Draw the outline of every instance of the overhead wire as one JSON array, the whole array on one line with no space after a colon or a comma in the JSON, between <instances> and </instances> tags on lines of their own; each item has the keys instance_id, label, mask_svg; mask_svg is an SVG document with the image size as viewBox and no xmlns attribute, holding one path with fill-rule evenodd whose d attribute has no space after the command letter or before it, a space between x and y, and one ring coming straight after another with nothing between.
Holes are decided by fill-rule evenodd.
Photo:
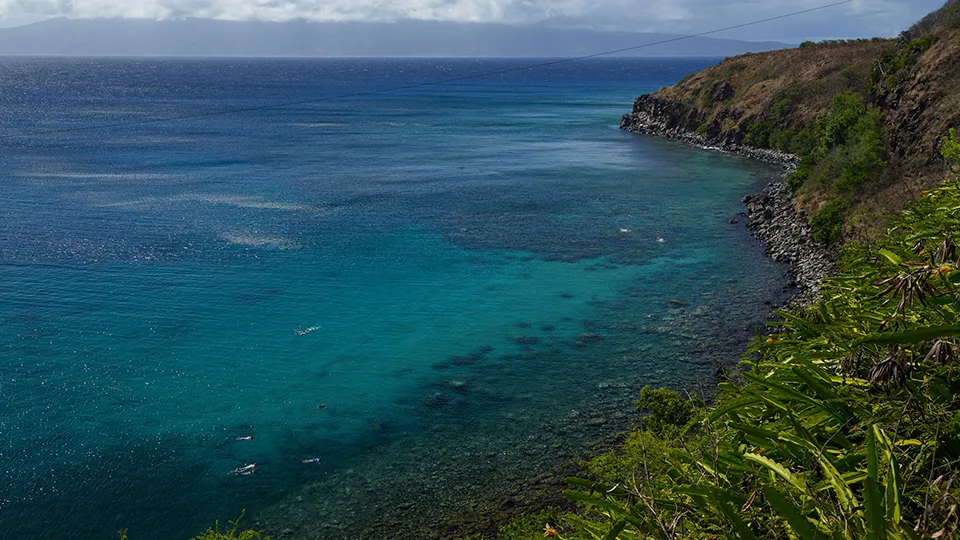
<instances>
[{"instance_id":1,"label":"overhead wire","mask_svg":"<svg viewBox=\"0 0 960 540\"><path fill-rule=\"evenodd\" d=\"M46 130L28 132L24 133L0 134L0 140L15 138L60 134L115 128L128 127L236 114L291 107L345 99L370 96L426 87L443 85L470 80L536 69L622 53L676 42L756 25L827 9L854 2L855 0L840 0L832 3L756 20L697 33L673 37L652 42L573 57L563 58L508 68L480 72L442 79L438 79L374 90L347 93L329 96L270 104L226 109L157 118Z\"/></svg>"}]
</instances>

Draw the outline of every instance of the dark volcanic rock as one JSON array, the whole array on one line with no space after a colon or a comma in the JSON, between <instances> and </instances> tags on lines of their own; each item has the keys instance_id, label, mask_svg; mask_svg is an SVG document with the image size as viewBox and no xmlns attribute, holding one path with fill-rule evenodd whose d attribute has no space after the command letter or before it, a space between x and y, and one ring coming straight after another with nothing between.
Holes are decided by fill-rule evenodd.
<instances>
[{"instance_id":1,"label":"dark volcanic rock","mask_svg":"<svg viewBox=\"0 0 960 540\"><path fill-rule=\"evenodd\" d=\"M747 208L748 225L756 237L766 244L766 253L777 261L789 263L797 286L802 290L792 302L807 304L819 298L819 280L835 272L834 256L828 249L814 241L806 217L795 209L784 178L767 186L761 194L744 196L743 201ZM625 130L670 138L703 148L734 153L747 157L785 166L785 174L793 170L797 156L774 150L753 148L742 144L740 135L728 135L727 139L710 135L711 129L701 130L702 135L697 133L697 127L704 125L703 112L685 103L661 99L649 94L636 99L632 113L623 116L620 127ZM719 93L713 98L722 97L726 90L716 85L712 91Z\"/></svg>"},{"instance_id":2,"label":"dark volcanic rock","mask_svg":"<svg viewBox=\"0 0 960 540\"><path fill-rule=\"evenodd\" d=\"M826 247L814 241L806 216L795 210L784 179L768 184L761 194L749 198L747 204L749 219L748 226L756 237L766 244L766 253L775 260L790 264L795 283L802 291L791 301L802 305L811 303L819 297L819 283L821 279L836 272L833 253Z\"/></svg>"},{"instance_id":3,"label":"dark volcanic rock","mask_svg":"<svg viewBox=\"0 0 960 540\"><path fill-rule=\"evenodd\" d=\"M620 128L629 131L671 138L704 148L725 151L776 164L792 165L797 161L796 156L775 150L755 148L742 144L742 133L732 133L722 137L715 135L711 136L711 130L706 122L705 112L681 102L663 99L651 94L641 95L635 102L632 112L623 116L620 123ZM706 127L704 135L696 132L701 125ZM713 118L712 123L722 122L722 118Z\"/></svg>"}]
</instances>

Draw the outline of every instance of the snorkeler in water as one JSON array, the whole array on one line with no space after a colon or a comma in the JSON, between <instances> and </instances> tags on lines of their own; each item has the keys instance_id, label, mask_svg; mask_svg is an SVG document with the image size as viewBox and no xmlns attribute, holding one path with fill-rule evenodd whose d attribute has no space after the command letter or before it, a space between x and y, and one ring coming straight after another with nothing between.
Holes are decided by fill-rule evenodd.
<instances>
[{"instance_id":1,"label":"snorkeler in water","mask_svg":"<svg viewBox=\"0 0 960 540\"><path fill-rule=\"evenodd\" d=\"M320 463L323 459L319 457L314 457L316 458L306 459L302 460L301 463Z\"/></svg>"},{"instance_id":2,"label":"snorkeler in water","mask_svg":"<svg viewBox=\"0 0 960 540\"><path fill-rule=\"evenodd\" d=\"M233 470L233 473L239 476L244 476L252 474L258 471L254 462L253 464L249 464L242 467L239 467Z\"/></svg>"},{"instance_id":3,"label":"snorkeler in water","mask_svg":"<svg viewBox=\"0 0 960 540\"><path fill-rule=\"evenodd\" d=\"M305 335L310 333L311 332L320 328L320 326L315 326L311 327L299 330L296 331L296 335Z\"/></svg>"}]
</instances>

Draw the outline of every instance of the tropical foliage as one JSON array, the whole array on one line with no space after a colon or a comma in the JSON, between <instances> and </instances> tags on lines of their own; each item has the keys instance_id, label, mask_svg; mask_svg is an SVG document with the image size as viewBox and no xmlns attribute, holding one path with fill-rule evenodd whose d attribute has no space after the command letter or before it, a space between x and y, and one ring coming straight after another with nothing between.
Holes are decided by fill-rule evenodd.
<instances>
[{"instance_id":1,"label":"tropical foliage","mask_svg":"<svg viewBox=\"0 0 960 540\"><path fill-rule=\"evenodd\" d=\"M645 391L644 419L621 447L589 462L587 478L571 478L567 498L587 505L584 514L567 518L562 538L744 538L903 539L956 537L960 530L960 378L955 376L960 328L960 265L955 233L960 230L960 179L928 192L893 221L875 244L848 249L839 275L822 283L823 301L797 312L781 311L778 331L753 342L739 384L721 383L715 403L707 408L662 391ZM945 156L960 157L960 142L953 133L943 144Z\"/></svg>"},{"instance_id":2,"label":"tropical foliage","mask_svg":"<svg viewBox=\"0 0 960 540\"><path fill-rule=\"evenodd\" d=\"M190 539L193 540L271 540L271 537L263 535L262 533L254 530L241 530L239 523L245 514L245 510L236 520L228 522L228 527L223 531L220 530L219 521L215 523L214 527L209 528L203 533ZM118 532L119 540L130 540L128 536L128 530L125 529Z\"/></svg>"}]
</instances>

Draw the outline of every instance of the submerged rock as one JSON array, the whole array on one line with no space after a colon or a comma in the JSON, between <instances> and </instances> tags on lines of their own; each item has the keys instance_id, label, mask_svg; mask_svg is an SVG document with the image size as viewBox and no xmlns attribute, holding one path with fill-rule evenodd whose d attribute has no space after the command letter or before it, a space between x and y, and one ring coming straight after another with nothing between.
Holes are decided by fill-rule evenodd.
<instances>
[{"instance_id":1,"label":"submerged rock","mask_svg":"<svg viewBox=\"0 0 960 540\"><path fill-rule=\"evenodd\" d=\"M440 392L436 392L425 399L425 405L429 408L433 409L437 409L443 406L447 401L446 397Z\"/></svg>"}]
</instances>

